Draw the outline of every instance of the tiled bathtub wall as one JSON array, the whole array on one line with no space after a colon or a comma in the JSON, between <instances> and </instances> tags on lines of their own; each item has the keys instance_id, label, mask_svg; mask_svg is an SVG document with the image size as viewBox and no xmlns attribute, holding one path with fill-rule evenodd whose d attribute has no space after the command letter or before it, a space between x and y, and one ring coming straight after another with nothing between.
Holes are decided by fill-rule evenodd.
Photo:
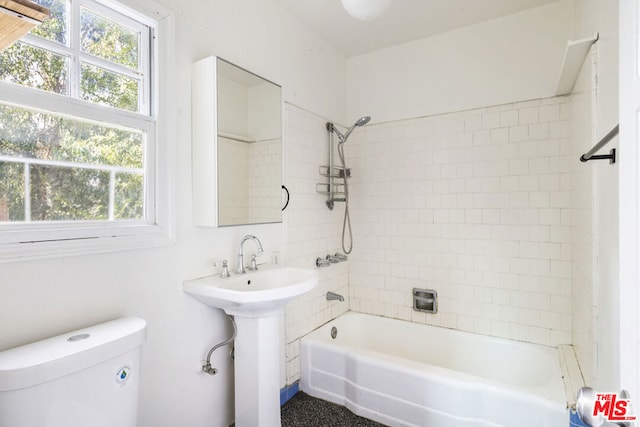
<instances>
[{"instance_id":1,"label":"tiled bathtub wall","mask_svg":"<svg viewBox=\"0 0 640 427\"><path fill-rule=\"evenodd\" d=\"M593 179L595 170L602 165L597 162L582 163L574 162L572 174L572 245L573 267L572 271L573 293L573 341L582 371L588 384L593 384L596 360L596 339L595 335L596 301L594 300L595 278L594 272L597 261L595 241L593 207L595 203ZM571 132L572 152L576 158L591 148L594 143L595 94L596 58L596 44L585 61L571 96Z\"/></svg>"},{"instance_id":2,"label":"tiled bathtub wall","mask_svg":"<svg viewBox=\"0 0 640 427\"><path fill-rule=\"evenodd\" d=\"M542 344L571 343L572 314L571 299L571 259L569 121L570 103L564 96L368 126L353 135L346 149L353 171L351 190L355 245L350 268L350 306L352 310ZM412 311L411 291L413 287L437 289L439 297L439 313L434 315Z\"/></svg>"},{"instance_id":3,"label":"tiled bathtub wall","mask_svg":"<svg viewBox=\"0 0 640 427\"><path fill-rule=\"evenodd\" d=\"M325 205L326 196L316 193L316 183L323 182L318 172L319 166L327 163L328 153L327 131L325 125L328 120L290 104L285 104L285 177L284 182L291 194L290 204L284 212L287 236L286 263L291 266L310 268L316 268L314 259L340 251L340 238L343 205L339 204L332 212ZM299 338L348 310L349 301L348 294L348 261L326 268L319 269L320 282L317 288L287 305L285 314L286 372L287 384L291 384L300 378L299 350ZM344 302L326 301L325 295L328 290L341 294L346 298Z\"/></svg>"}]
</instances>

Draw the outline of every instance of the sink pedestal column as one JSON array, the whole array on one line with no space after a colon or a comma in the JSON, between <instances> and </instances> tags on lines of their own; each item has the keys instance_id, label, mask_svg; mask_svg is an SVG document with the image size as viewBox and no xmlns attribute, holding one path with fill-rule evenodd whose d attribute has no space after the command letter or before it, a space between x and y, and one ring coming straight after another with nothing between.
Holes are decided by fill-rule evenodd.
<instances>
[{"instance_id":1,"label":"sink pedestal column","mask_svg":"<svg viewBox=\"0 0 640 427\"><path fill-rule=\"evenodd\" d=\"M237 335L235 341L235 426L240 427L280 427L280 373L279 316L280 310L260 317L248 317L241 315L234 316L237 327Z\"/></svg>"}]
</instances>

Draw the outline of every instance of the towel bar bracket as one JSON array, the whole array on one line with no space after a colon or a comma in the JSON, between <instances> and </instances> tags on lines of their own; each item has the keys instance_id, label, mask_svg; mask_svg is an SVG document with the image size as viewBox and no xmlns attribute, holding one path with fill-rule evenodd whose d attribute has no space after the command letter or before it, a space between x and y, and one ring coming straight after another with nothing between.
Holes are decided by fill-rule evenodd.
<instances>
[{"instance_id":1,"label":"towel bar bracket","mask_svg":"<svg viewBox=\"0 0 640 427\"><path fill-rule=\"evenodd\" d=\"M580 161L585 162L591 160L601 160L608 159L610 164L614 164L616 161L616 149L611 149L608 155L593 155L597 152L612 140L619 134L619 123L607 134L587 152L580 157Z\"/></svg>"},{"instance_id":2,"label":"towel bar bracket","mask_svg":"<svg viewBox=\"0 0 640 427\"><path fill-rule=\"evenodd\" d=\"M593 155L589 158L585 158L585 154L580 157L580 161L582 162L586 162L592 160L604 160L608 159L609 160L609 164L614 164L616 161L616 150L615 148L610 150L609 154L605 155Z\"/></svg>"}]
</instances>

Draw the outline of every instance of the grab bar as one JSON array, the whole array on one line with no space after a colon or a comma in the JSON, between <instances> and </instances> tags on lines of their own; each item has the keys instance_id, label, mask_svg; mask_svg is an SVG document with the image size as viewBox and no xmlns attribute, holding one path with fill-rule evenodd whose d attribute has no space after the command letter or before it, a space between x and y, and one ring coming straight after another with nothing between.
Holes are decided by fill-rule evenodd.
<instances>
[{"instance_id":1,"label":"grab bar","mask_svg":"<svg viewBox=\"0 0 640 427\"><path fill-rule=\"evenodd\" d=\"M581 156L580 159L581 162L586 162L590 160L599 160L608 159L610 164L614 164L616 160L616 149L611 149L609 154L605 155L593 155L613 139L619 132L619 125L617 125L596 144L586 153Z\"/></svg>"}]
</instances>

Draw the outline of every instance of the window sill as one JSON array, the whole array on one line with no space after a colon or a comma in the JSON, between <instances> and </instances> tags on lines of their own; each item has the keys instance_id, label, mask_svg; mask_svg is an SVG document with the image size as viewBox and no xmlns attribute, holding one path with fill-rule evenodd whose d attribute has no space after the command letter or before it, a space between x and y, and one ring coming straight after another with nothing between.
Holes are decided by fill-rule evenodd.
<instances>
[{"instance_id":1,"label":"window sill","mask_svg":"<svg viewBox=\"0 0 640 427\"><path fill-rule=\"evenodd\" d=\"M0 264L5 263L28 261L105 253L170 246L175 243L159 225L149 225L146 233L108 237L93 237L76 239L44 241L38 242L10 243L0 245Z\"/></svg>"}]
</instances>

